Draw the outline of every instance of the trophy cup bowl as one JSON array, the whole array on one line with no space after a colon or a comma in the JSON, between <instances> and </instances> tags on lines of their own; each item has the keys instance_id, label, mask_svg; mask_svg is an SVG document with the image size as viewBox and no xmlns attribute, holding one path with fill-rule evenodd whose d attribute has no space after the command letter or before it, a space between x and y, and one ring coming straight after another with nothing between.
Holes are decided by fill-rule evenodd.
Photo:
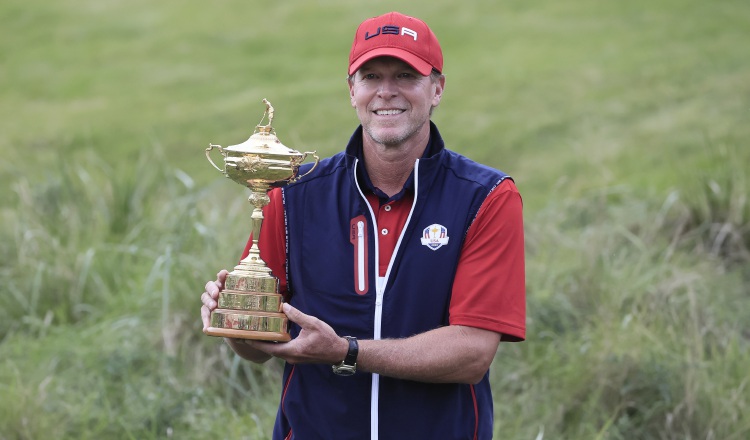
<instances>
[{"instance_id":1,"label":"trophy cup bowl","mask_svg":"<svg viewBox=\"0 0 750 440\"><path fill-rule=\"evenodd\" d=\"M274 110L269 101L263 98L266 110L254 132L248 140L240 144L224 148L219 145L210 144L206 151L206 157L213 167L235 182L246 186L252 191L248 199L254 207L252 214L252 245L248 255L227 276L224 288L219 294L218 306L211 314L209 327L203 331L210 336L285 342L291 339L288 329L288 320L281 308L283 299L279 291L279 281L260 257L258 245L263 218L262 210L270 201L267 193L272 186L279 186L299 180L299 167L309 154L316 160L309 172L317 166L320 158L313 152L301 153L285 146L279 141L272 126ZM212 160L210 154L215 147L224 158L224 167L220 168ZM260 125L267 117L268 125Z\"/></svg>"}]
</instances>

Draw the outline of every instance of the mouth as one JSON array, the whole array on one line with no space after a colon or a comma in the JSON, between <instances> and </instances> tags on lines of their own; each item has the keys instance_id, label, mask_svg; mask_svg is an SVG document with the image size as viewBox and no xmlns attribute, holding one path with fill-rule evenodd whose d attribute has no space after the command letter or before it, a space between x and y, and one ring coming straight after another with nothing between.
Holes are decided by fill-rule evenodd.
<instances>
[{"instance_id":1,"label":"mouth","mask_svg":"<svg viewBox=\"0 0 750 440\"><path fill-rule=\"evenodd\" d=\"M402 113L406 110L400 109L385 109L381 110L378 110L374 111L375 114L381 116L386 116L397 115Z\"/></svg>"}]
</instances>

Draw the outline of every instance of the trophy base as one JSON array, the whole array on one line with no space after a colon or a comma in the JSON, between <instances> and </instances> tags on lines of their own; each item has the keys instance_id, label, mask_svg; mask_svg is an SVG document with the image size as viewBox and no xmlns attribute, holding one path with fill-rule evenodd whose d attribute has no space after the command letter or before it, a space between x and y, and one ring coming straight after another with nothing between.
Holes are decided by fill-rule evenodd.
<instances>
[{"instance_id":1,"label":"trophy base","mask_svg":"<svg viewBox=\"0 0 750 440\"><path fill-rule=\"evenodd\" d=\"M267 341L276 342L287 342L291 340L290 333L255 331L241 330L213 327L209 327L203 332L206 334L212 336L229 338L246 339Z\"/></svg>"},{"instance_id":2,"label":"trophy base","mask_svg":"<svg viewBox=\"0 0 750 440\"><path fill-rule=\"evenodd\" d=\"M219 294L218 305L219 309L228 309L237 311L258 312L281 313L282 309L283 297L279 294L257 294L232 291L224 291Z\"/></svg>"},{"instance_id":3,"label":"trophy base","mask_svg":"<svg viewBox=\"0 0 750 440\"><path fill-rule=\"evenodd\" d=\"M224 337L284 342L292 339L287 329L288 319L284 313L271 313L256 311L247 311L227 309L216 309L211 313L210 326L205 330L206 335Z\"/></svg>"}]
</instances>

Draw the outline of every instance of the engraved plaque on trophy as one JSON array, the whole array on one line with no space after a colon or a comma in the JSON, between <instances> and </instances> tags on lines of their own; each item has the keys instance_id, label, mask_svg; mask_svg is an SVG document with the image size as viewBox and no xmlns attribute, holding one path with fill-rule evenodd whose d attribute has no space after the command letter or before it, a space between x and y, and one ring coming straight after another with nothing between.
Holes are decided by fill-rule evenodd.
<instances>
[{"instance_id":1,"label":"engraved plaque on trophy","mask_svg":"<svg viewBox=\"0 0 750 440\"><path fill-rule=\"evenodd\" d=\"M272 125L275 110L268 100L263 99L266 109L252 136L246 142L224 148L218 145L210 144L206 151L207 160L228 178L249 188L251 193L248 199L254 207L252 214L252 244L248 255L228 274L224 288L218 297L218 306L211 314L209 327L205 329L205 333L212 336L273 341L289 341L288 320L281 308L283 300L279 292L279 281L261 258L258 245L263 217L262 209L270 202L267 193L272 186L284 185L299 179L299 167L309 154L316 160L309 172L317 166L319 159L315 152L300 153L283 145L279 140ZM224 168L219 168L209 156L214 147L224 156ZM261 125L266 118L268 125Z\"/></svg>"}]
</instances>

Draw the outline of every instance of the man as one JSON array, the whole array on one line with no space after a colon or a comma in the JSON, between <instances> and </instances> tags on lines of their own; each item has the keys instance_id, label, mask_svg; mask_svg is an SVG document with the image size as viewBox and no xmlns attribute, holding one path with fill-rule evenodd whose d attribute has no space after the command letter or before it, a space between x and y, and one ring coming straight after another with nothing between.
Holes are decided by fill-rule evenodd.
<instances>
[{"instance_id":1,"label":"man","mask_svg":"<svg viewBox=\"0 0 750 440\"><path fill-rule=\"evenodd\" d=\"M523 234L520 196L510 177L447 150L430 116L441 100L445 84L442 51L434 34L423 21L394 12L364 21L357 30L349 58L349 89L351 102L361 122L345 151L321 162L313 172L300 181L272 191L260 239L261 252L276 276L281 278L293 340L286 343L228 340L229 345L242 357L260 363L274 355L286 361L274 438L323 439L491 439L493 411L488 372L500 342L525 339L525 296ZM226 277L222 270L202 295L202 316L205 327Z\"/></svg>"}]
</instances>

